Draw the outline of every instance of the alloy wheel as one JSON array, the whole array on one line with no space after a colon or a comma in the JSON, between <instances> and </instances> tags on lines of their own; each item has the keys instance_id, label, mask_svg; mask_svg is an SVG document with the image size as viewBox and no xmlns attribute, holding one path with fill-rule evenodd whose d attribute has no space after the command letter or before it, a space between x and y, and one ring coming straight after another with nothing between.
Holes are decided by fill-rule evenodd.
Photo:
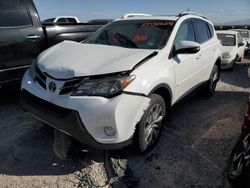
<instances>
[{"instance_id":1,"label":"alloy wheel","mask_svg":"<svg viewBox=\"0 0 250 188\"><path fill-rule=\"evenodd\" d=\"M164 114L163 111L162 106L159 104L155 104L150 110L146 119L146 122L144 132L144 138L147 145L152 145L157 139L160 133L160 131L162 124Z\"/></svg>"}]
</instances>

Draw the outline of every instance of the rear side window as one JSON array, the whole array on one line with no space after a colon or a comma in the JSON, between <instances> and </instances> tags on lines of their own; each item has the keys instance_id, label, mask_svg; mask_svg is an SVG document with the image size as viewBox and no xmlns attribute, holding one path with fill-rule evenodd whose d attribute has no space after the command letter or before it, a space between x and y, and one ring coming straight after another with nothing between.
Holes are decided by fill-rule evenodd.
<instances>
[{"instance_id":1,"label":"rear side window","mask_svg":"<svg viewBox=\"0 0 250 188\"><path fill-rule=\"evenodd\" d=\"M209 40L210 39L210 35L208 30L207 23L202 20L199 20L195 19L194 22L196 30L197 40L197 42L201 44Z\"/></svg>"},{"instance_id":2,"label":"rear side window","mask_svg":"<svg viewBox=\"0 0 250 188\"><path fill-rule=\"evenodd\" d=\"M65 18L59 18L57 21L57 23L67 23L67 19Z\"/></svg>"},{"instance_id":3,"label":"rear side window","mask_svg":"<svg viewBox=\"0 0 250 188\"><path fill-rule=\"evenodd\" d=\"M25 4L23 0L1 0L0 3L0 27L15 27L32 25L29 14L26 9Z\"/></svg>"},{"instance_id":4,"label":"rear side window","mask_svg":"<svg viewBox=\"0 0 250 188\"><path fill-rule=\"evenodd\" d=\"M70 23L74 23L72 24L77 23L76 19L72 18L71 18L67 18L69 24Z\"/></svg>"},{"instance_id":5,"label":"rear side window","mask_svg":"<svg viewBox=\"0 0 250 188\"><path fill-rule=\"evenodd\" d=\"M210 24L209 23L207 24L209 29L211 38L214 36L214 27Z\"/></svg>"}]
</instances>

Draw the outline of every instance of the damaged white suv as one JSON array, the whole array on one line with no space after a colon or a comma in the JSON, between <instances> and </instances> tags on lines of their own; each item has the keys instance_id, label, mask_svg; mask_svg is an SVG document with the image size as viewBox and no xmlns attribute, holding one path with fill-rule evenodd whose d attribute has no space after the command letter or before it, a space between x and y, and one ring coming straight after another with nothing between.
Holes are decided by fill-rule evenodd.
<instances>
[{"instance_id":1,"label":"damaged white suv","mask_svg":"<svg viewBox=\"0 0 250 188\"><path fill-rule=\"evenodd\" d=\"M105 26L81 43L66 41L52 47L41 54L24 75L21 88L21 103L24 109L30 112L39 119L56 128L70 135L79 141L89 146L101 149L117 149L131 144L132 140L137 142L141 152L147 151L155 145L161 133L166 118L172 105L199 86L203 84L207 95L213 95L220 74L221 52L221 45L215 33L212 23L205 18L194 13L185 12L177 16L169 16L133 15L129 14Z\"/></svg>"}]
</instances>

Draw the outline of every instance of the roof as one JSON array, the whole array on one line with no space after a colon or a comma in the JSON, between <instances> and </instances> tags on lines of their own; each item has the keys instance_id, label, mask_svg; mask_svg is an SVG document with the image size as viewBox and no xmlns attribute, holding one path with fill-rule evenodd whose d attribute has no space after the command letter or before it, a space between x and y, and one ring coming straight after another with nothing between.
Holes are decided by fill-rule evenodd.
<instances>
[{"instance_id":1,"label":"roof","mask_svg":"<svg viewBox=\"0 0 250 188\"><path fill-rule=\"evenodd\" d=\"M218 30L220 31L216 31L216 33L225 34L230 34L235 35L239 32L235 31L229 30Z\"/></svg>"},{"instance_id":2,"label":"roof","mask_svg":"<svg viewBox=\"0 0 250 188\"><path fill-rule=\"evenodd\" d=\"M155 16L151 15L153 16L134 16L118 19L119 20L164 20L177 21L179 17L177 16Z\"/></svg>"},{"instance_id":3,"label":"roof","mask_svg":"<svg viewBox=\"0 0 250 188\"><path fill-rule=\"evenodd\" d=\"M190 16L199 17L205 19L206 19L205 17L199 14L194 12L190 12L186 11L187 12L182 12L178 15L154 15L138 13L130 13L123 16L119 19L117 20L150 20L148 19L157 20L163 20L176 21L180 18L186 16Z\"/></svg>"}]
</instances>

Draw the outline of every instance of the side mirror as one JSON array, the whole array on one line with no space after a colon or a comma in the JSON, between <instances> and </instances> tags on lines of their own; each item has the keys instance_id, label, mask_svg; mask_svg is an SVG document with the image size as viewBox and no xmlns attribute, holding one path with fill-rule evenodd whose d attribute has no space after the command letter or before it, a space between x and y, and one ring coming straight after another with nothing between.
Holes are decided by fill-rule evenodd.
<instances>
[{"instance_id":1,"label":"side mirror","mask_svg":"<svg viewBox=\"0 0 250 188\"><path fill-rule=\"evenodd\" d=\"M184 41L180 41L179 44L178 43L175 47L174 54L194 54L200 51L200 44L196 42L191 41L187 41L183 40Z\"/></svg>"},{"instance_id":2,"label":"side mirror","mask_svg":"<svg viewBox=\"0 0 250 188\"><path fill-rule=\"evenodd\" d=\"M243 42L241 42L237 45L240 47L245 45L245 43Z\"/></svg>"}]
</instances>

